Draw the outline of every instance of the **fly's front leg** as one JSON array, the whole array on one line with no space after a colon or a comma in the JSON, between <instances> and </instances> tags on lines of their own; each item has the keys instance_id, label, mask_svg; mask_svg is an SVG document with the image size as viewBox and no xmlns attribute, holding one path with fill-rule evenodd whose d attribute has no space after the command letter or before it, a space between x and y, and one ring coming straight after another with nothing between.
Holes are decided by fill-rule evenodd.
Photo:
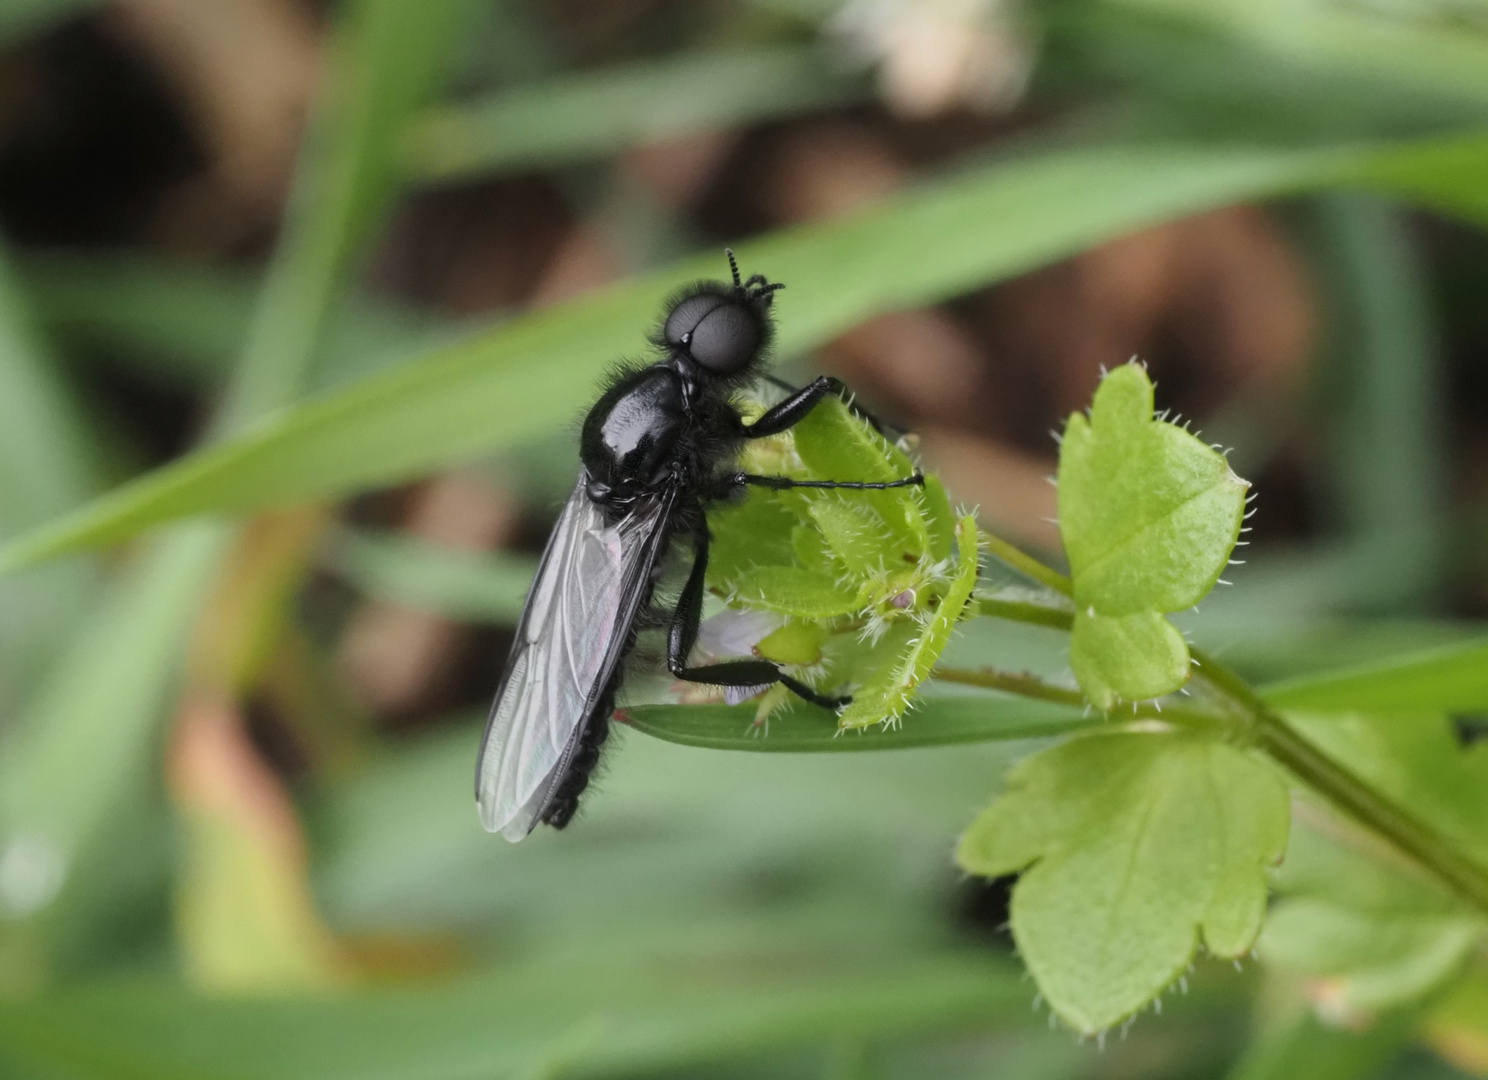
<instances>
[{"instance_id":1,"label":"fly's front leg","mask_svg":"<svg viewBox=\"0 0 1488 1080\"><path fill-rule=\"evenodd\" d=\"M675 610L668 637L668 667L673 676L688 682L729 687L753 687L770 685L779 682L805 700L828 709L836 709L850 703L851 697L830 697L819 694L808 686L787 674L772 662L761 660L741 660L690 668L687 662L698 635L704 594L709 542L706 526L700 526L694 542L694 563Z\"/></svg>"},{"instance_id":2,"label":"fly's front leg","mask_svg":"<svg viewBox=\"0 0 1488 1080\"><path fill-rule=\"evenodd\" d=\"M912 476L892 481L877 482L819 481L797 480L789 477L739 473L726 477L723 485L728 488L736 488L748 485L764 487L774 490L811 489L882 490L924 485L925 479L923 473L917 470Z\"/></svg>"},{"instance_id":3,"label":"fly's front leg","mask_svg":"<svg viewBox=\"0 0 1488 1080\"><path fill-rule=\"evenodd\" d=\"M783 432L802 420L823 397L830 393L838 395L852 412L883 434L884 428L878 419L855 404L851 392L840 380L830 376L820 376L803 388L793 391L789 397L770 408L753 423L742 426L742 433L749 438L765 437ZM789 388L787 383L771 378L776 385Z\"/></svg>"}]
</instances>

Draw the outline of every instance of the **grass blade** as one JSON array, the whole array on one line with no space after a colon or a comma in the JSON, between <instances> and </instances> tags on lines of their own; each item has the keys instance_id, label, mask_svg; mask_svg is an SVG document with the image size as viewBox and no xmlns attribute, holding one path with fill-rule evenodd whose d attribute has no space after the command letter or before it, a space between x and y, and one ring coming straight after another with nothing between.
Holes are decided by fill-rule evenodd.
<instances>
[{"instance_id":1,"label":"grass blade","mask_svg":"<svg viewBox=\"0 0 1488 1080\"><path fill-rule=\"evenodd\" d=\"M523 86L484 100L440 107L420 118L406 135L405 168L411 181L444 181L494 173L549 167L608 155L638 144L793 114L867 98L871 90L865 79L834 71L829 59L810 46L691 53Z\"/></svg>"},{"instance_id":2,"label":"grass blade","mask_svg":"<svg viewBox=\"0 0 1488 1080\"><path fill-rule=\"evenodd\" d=\"M1393 659L1288 680L1263 688L1262 695L1269 704L1294 709L1376 711L1405 710L1488 711L1488 640L1480 639Z\"/></svg>"},{"instance_id":3,"label":"grass blade","mask_svg":"<svg viewBox=\"0 0 1488 1080\"><path fill-rule=\"evenodd\" d=\"M964 743L1050 737L1107 723L1103 717L1075 707L991 693L983 695L928 697L920 699L901 725L891 728L876 727L843 733L832 714L800 704L772 717L766 730L754 725L754 705L663 705L635 706L623 710L627 722L636 729L664 740L690 746L771 753L838 752L885 750Z\"/></svg>"}]
</instances>

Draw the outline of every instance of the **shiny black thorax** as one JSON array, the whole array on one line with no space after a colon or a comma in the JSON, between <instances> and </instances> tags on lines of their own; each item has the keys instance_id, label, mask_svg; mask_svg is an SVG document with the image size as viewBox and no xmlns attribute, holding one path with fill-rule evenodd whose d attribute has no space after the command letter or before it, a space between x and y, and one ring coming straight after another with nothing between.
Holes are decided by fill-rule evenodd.
<instances>
[{"instance_id":1,"label":"shiny black thorax","mask_svg":"<svg viewBox=\"0 0 1488 1080\"><path fill-rule=\"evenodd\" d=\"M705 502L713 492L720 471L735 459L744 432L741 417L730 401L730 382L711 377L686 358L674 356L654 364L620 374L591 409L584 422L580 447L581 459L589 478L588 497L607 508L612 518L621 516L638 500L674 487L683 495L682 503Z\"/></svg>"}]
</instances>

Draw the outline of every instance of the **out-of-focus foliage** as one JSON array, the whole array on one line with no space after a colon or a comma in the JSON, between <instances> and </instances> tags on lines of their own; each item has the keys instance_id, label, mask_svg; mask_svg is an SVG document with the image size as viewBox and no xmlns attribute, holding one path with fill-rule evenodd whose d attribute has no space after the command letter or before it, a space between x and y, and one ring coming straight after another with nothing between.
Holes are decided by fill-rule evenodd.
<instances>
[{"instance_id":1,"label":"out-of-focus foliage","mask_svg":"<svg viewBox=\"0 0 1488 1080\"><path fill-rule=\"evenodd\" d=\"M1488 797L1480 742L1488 703L1480 377L1488 270L1488 14L1479 2L1096 0L1027 3L800 0L562 4L517 0L172 3L167 0L12 0L0 10L0 795L0 1072L19 1077L1030 1077L1440 1077L1488 1074ZM925 427L927 486L866 497L758 492L715 513L714 604L762 621L745 645L857 700L838 718L775 691L737 707L637 674L608 761L573 828L510 847L480 831L468 794L480 718L554 502L573 481L572 421L608 364L641 354L661 300L683 281L720 274L722 245L779 281L777 360L847 366L864 342L896 357L898 376L861 364L872 392ZM1051 427L1095 390L1049 391L1102 302L1133 323L1189 286L1222 291L1173 231L1193 215L1259 199L1303 275L1318 347L1265 377L1176 360L1188 322L1153 333L1158 392L1202 401L1202 441L1152 417L1152 385L1126 355L1064 437L1057 508L1071 580L991 535L1022 489L986 431ZM47 193L9 156L70 109L64 88L103 54L152 71L196 174L128 189L135 161L170 156L107 111L82 142L125 133ZM834 404L753 452L752 468L818 478L896 479L919 458ZM1245 493L1210 438L1293 527L1246 547L1232 587L1204 597L1231 555ZM233 188L223 132L297 147L262 191ZM1258 294L1200 318L1199 351L1276 317L1286 297ZM160 206L124 243L73 205L94 185L121 207ZM80 233L46 232L27 212L54 197ZM1096 1035L1151 1006L1101 1052L1047 1019ZM1031 355L999 327L1044 310ZM949 376L957 349L990 359L978 384ZM1166 239L1105 264L1097 257L1141 229ZM456 273L467 232L490 260ZM643 629L637 668L658 658ZM1241 259L1232 233L1212 258Z\"/></svg>"}]
</instances>

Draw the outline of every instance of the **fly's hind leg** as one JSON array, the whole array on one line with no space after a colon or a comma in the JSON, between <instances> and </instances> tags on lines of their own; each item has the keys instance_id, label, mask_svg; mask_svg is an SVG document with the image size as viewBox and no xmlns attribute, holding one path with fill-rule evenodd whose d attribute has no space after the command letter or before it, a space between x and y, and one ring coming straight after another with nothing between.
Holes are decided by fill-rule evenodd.
<instances>
[{"instance_id":1,"label":"fly's hind leg","mask_svg":"<svg viewBox=\"0 0 1488 1080\"><path fill-rule=\"evenodd\" d=\"M704 593L710 539L705 526L700 526L694 541L694 560L688 579L677 604L668 635L668 667L673 676L688 682L729 687L755 687L781 683L798 696L821 707L835 710L849 703L851 698L822 695L767 660L740 660L696 667L687 667L687 661L698 635Z\"/></svg>"}]
</instances>

